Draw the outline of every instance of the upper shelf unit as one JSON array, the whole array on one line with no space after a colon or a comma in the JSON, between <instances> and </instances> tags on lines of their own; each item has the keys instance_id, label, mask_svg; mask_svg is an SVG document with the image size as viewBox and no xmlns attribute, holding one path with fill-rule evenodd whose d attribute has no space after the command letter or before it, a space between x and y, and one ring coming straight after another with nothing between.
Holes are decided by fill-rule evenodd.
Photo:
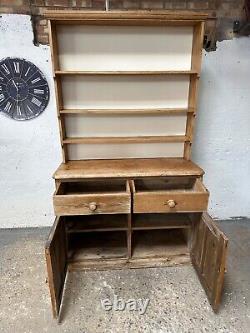
<instances>
[{"instance_id":1,"label":"upper shelf unit","mask_svg":"<svg viewBox=\"0 0 250 333\"><path fill-rule=\"evenodd\" d=\"M175 157L183 157L189 160L192 143L194 119L196 112L198 79L200 74L202 46L205 14L175 12L171 14L165 11L103 12L59 11L46 11L46 16L49 22L50 39L61 143L64 163L71 160L114 158Z\"/></svg>"}]
</instances>

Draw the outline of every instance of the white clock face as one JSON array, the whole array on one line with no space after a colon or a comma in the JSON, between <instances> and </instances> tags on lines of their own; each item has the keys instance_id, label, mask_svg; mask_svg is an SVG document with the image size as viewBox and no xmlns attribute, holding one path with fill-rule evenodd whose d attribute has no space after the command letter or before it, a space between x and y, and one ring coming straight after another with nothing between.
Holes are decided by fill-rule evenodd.
<instances>
[{"instance_id":1,"label":"white clock face","mask_svg":"<svg viewBox=\"0 0 250 333\"><path fill-rule=\"evenodd\" d=\"M15 58L5 58L0 63L0 110L15 120L28 120L36 117L44 111L49 101L49 87L46 79L40 70L33 64L25 59Z\"/></svg>"}]
</instances>

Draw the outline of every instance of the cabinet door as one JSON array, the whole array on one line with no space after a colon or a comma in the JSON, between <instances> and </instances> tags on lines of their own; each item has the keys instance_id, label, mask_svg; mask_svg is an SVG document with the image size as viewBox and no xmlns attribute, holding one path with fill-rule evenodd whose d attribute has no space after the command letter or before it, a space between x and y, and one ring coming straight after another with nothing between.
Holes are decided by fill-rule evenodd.
<instances>
[{"instance_id":1,"label":"cabinet door","mask_svg":"<svg viewBox=\"0 0 250 333\"><path fill-rule=\"evenodd\" d=\"M52 227L47 241L45 247L45 253L47 268L49 289L50 289L52 308L54 318L57 318L59 313L63 290L67 269L67 261L66 240L65 225L62 217L57 217Z\"/></svg>"},{"instance_id":2,"label":"cabinet door","mask_svg":"<svg viewBox=\"0 0 250 333\"><path fill-rule=\"evenodd\" d=\"M203 213L199 219L194 218L193 223L193 235L191 245L191 257L193 266L194 266L202 285L207 294L207 296L214 311L217 312L220 304L222 290L223 286L228 240L226 236L225 236L207 213Z\"/></svg>"}]
</instances>

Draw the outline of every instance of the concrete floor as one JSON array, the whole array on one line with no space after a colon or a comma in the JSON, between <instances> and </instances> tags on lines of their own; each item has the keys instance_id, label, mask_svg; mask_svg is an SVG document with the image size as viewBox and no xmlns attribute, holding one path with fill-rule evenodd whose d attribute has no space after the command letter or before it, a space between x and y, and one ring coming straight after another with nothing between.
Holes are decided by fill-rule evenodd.
<instances>
[{"instance_id":1,"label":"concrete floor","mask_svg":"<svg viewBox=\"0 0 250 333\"><path fill-rule=\"evenodd\" d=\"M13 332L18 333L39 332L86 332L91 333L102 332L166 332L170 333L199 332L236 332L247 333L250 329L250 220L223 221L219 224L230 240L228 264L223 301L220 312L216 315L212 311L201 286L192 267L188 266L164 268L98 272L85 272L69 273L64 299L61 325L52 319L48 287L46 283L46 276L44 256L44 243L49 230L45 228L41 229L0 229L0 247L1 253L0 278L0 332ZM141 316L138 312L120 311L103 311L100 301L105 298L113 299L115 294L127 301L130 298L149 298L150 302L145 314Z\"/></svg>"}]
</instances>

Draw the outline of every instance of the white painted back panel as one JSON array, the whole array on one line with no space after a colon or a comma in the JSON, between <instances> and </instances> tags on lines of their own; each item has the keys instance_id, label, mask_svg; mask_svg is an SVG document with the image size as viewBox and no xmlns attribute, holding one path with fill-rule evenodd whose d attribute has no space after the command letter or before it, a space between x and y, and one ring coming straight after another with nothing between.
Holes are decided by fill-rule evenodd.
<instances>
[{"instance_id":1,"label":"white painted back panel","mask_svg":"<svg viewBox=\"0 0 250 333\"><path fill-rule=\"evenodd\" d=\"M82 115L70 115L65 117L66 129L66 133L67 137L78 137L101 136L135 136L180 135L184 135L186 126L186 115L146 115L140 116L130 115L121 115L117 116L111 115L96 116Z\"/></svg>"},{"instance_id":2,"label":"white painted back panel","mask_svg":"<svg viewBox=\"0 0 250 333\"><path fill-rule=\"evenodd\" d=\"M148 144L142 143L134 143L132 144L74 144L68 145L69 160L93 159L126 158L140 158L163 157L182 157L183 155L184 143L152 143Z\"/></svg>"},{"instance_id":3,"label":"white painted back panel","mask_svg":"<svg viewBox=\"0 0 250 333\"><path fill-rule=\"evenodd\" d=\"M62 79L62 85L64 108L72 109L77 108L99 108L103 109L108 108L119 108L123 109L128 108L165 108L169 107L176 108L186 108L188 104L189 76L185 75L144 75L140 76L136 75L125 75L119 76L115 75L107 76L100 75L90 76L91 75L77 76L64 76Z\"/></svg>"},{"instance_id":4,"label":"white painted back panel","mask_svg":"<svg viewBox=\"0 0 250 333\"><path fill-rule=\"evenodd\" d=\"M63 25L57 26L60 70L91 70L95 71L110 70L188 70L191 68L191 57L193 33L193 27L172 27L106 26L93 26Z\"/></svg>"}]
</instances>

